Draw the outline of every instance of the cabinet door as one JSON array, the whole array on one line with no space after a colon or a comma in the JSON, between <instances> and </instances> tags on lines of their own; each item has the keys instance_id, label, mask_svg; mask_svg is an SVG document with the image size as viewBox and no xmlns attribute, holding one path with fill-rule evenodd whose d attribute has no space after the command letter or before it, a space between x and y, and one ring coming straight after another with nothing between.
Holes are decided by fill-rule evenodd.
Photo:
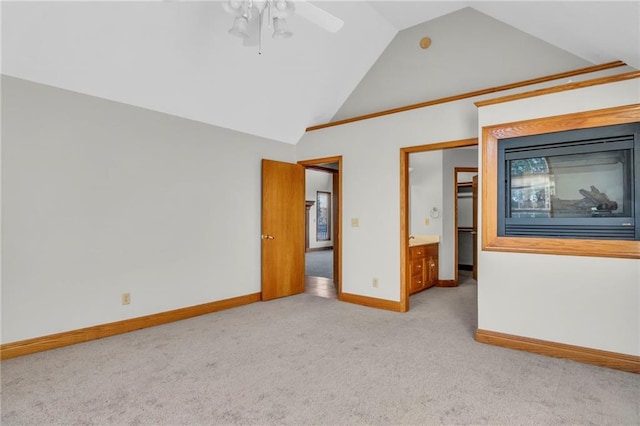
<instances>
[{"instance_id":1,"label":"cabinet door","mask_svg":"<svg viewBox=\"0 0 640 426\"><path fill-rule=\"evenodd\" d=\"M435 256L430 256L425 260L425 264L426 286L429 287L436 285L438 282L438 258Z\"/></svg>"}]
</instances>

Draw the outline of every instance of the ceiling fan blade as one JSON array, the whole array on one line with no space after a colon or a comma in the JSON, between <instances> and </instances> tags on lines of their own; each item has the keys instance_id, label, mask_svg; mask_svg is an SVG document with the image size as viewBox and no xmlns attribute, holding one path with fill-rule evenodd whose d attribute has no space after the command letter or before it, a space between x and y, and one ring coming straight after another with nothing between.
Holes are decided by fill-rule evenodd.
<instances>
[{"instance_id":1,"label":"ceiling fan blade","mask_svg":"<svg viewBox=\"0 0 640 426\"><path fill-rule=\"evenodd\" d=\"M344 24L343 20L333 15L305 0L294 0L295 8L295 13L301 16L329 32L334 33L338 32L342 28Z\"/></svg>"}]
</instances>

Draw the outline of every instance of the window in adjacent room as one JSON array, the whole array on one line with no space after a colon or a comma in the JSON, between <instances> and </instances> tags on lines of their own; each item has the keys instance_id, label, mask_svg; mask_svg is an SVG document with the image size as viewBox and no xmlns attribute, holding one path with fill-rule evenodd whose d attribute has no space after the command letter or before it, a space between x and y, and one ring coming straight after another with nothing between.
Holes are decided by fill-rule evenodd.
<instances>
[{"instance_id":1,"label":"window in adjacent room","mask_svg":"<svg viewBox=\"0 0 640 426\"><path fill-rule=\"evenodd\" d=\"M331 192L317 191L317 197L316 210L317 214L316 227L316 241L327 241L331 240L330 234L331 230Z\"/></svg>"}]
</instances>

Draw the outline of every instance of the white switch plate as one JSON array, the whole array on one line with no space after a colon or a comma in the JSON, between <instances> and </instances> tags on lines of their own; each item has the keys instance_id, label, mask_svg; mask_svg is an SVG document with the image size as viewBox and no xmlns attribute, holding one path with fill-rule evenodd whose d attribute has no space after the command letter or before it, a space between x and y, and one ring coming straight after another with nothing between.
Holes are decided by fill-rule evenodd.
<instances>
[{"instance_id":1,"label":"white switch plate","mask_svg":"<svg viewBox=\"0 0 640 426\"><path fill-rule=\"evenodd\" d=\"M359 218L351 218L351 226L354 227L359 227Z\"/></svg>"}]
</instances>

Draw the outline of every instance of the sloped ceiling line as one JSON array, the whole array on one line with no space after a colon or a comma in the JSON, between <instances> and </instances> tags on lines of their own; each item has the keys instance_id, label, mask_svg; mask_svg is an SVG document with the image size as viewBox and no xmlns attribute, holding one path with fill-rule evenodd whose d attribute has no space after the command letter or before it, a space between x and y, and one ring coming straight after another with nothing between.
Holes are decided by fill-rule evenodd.
<instances>
[{"instance_id":1,"label":"sloped ceiling line","mask_svg":"<svg viewBox=\"0 0 640 426\"><path fill-rule=\"evenodd\" d=\"M308 127L307 132L374 118L445 103L484 95L532 85L576 76L625 66L628 65L621 61L615 61L607 63L537 78L504 85L499 87L489 88L447 97L404 106L344 119L329 122Z\"/></svg>"},{"instance_id":2,"label":"sloped ceiling line","mask_svg":"<svg viewBox=\"0 0 640 426\"><path fill-rule=\"evenodd\" d=\"M262 56L228 33L233 21L218 1L53 1L1 1L2 37L2 74L156 111L291 144L297 143L310 125L385 110L394 105L411 105L423 99L435 99L551 73L620 59L636 69L640 68L640 1L328 1L312 0L315 4L346 22L338 33L329 33L294 14L288 21L294 36L286 41L263 37ZM434 40L428 50L419 49L418 42L426 33ZM487 58L500 59L492 68L478 65Z\"/></svg>"}]
</instances>

